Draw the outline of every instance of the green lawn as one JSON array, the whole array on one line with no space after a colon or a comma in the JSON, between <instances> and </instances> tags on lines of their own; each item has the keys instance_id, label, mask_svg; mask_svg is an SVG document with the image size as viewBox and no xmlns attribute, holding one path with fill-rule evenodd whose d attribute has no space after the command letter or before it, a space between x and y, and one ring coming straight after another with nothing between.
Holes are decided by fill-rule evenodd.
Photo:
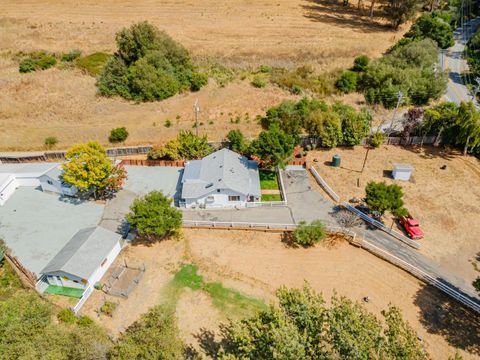
<instances>
[{"instance_id":1,"label":"green lawn","mask_svg":"<svg viewBox=\"0 0 480 360\"><path fill-rule=\"evenodd\" d=\"M60 295L77 298L81 298L84 292L84 289L80 289L67 287L53 285L49 285L45 291L44 293L47 294L51 294Z\"/></svg>"},{"instance_id":2,"label":"green lawn","mask_svg":"<svg viewBox=\"0 0 480 360\"><path fill-rule=\"evenodd\" d=\"M107 61L110 59L111 55L101 52L97 52L84 57L79 58L76 62L77 67L84 70L93 76L98 76L102 70Z\"/></svg>"},{"instance_id":3,"label":"green lawn","mask_svg":"<svg viewBox=\"0 0 480 360\"><path fill-rule=\"evenodd\" d=\"M281 195L279 194L262 194L261 197L261 201L265 202L272 201L282 201Z\"/></svg>"},{"instance_id":4,"label":"green lawn","mask_svg":"<svg viewBox=\"0 0 480 360\"><path fill-rule=\"evenodd\" d=\"M262 170L259 171L260 183L261 189L270 190L275 189L279 189L278 185L277 176L276 172L272 171Z\"/></svg>"},{"instance_id":5,"label":"green lawn","mask_svg":"<svg viewBox=\"0 0 480 360\"><path fill-rule=\"evenodd\" d=\"M245 318L243 317L251 316L258 311L266 308L266 305L260 300L246 296L234 289L226 288L219 282L206 282L201 275L198 274L198 266L191 264L184 264L181 268L174 276L173 280L166 289L165 305L175 308L183 288L189 288L195 291L201 290L210 295L214 306L216 307L226 315L230 317Z\"/></svg>"}]
</instances>

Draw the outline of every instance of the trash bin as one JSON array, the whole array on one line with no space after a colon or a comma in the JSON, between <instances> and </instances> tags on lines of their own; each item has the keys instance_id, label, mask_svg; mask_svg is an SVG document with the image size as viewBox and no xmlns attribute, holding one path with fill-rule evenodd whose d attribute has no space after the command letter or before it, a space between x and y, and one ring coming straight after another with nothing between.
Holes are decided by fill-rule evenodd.
<instances>
[{"instance_id":1,"label":"trash bin","mask_svg":"<svg viewBox=\"0 0 480 360\"><path fill-rule=\"evenodd\" d=\"M332 157L332 166L335 167L340 167L341 161L341 156L337 154Z\"/></svg>"}]
</instances>

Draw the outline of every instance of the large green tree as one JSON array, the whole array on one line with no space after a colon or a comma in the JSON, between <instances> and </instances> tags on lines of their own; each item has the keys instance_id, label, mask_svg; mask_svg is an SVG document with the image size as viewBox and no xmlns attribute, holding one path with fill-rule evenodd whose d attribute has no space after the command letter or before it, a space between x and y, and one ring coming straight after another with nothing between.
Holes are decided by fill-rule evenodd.
<instances>
[{"instance_id":1,"label":"large green tree","mask_svg":"<svg viewBox=\"0 0 480 360\"><path fill-rule=\"evenodd\" d=\"M230 130L227 136L228 145L229 149L233 151L238 153L243 154L247 151L249 145L243 133L238 129L233 129L235 130Z\"/></svg>"},{"instance_id":2,"label":"large green tree","mask_svg":"<svg viewBox=\"0 0 480 360\"><path fill-rule=\"evenodd\" d=\"M383 215L387 210L398 216L402 216L407 215L407 211L404 207L403 194L401 187L395 184L388 185L384 182L369 182L366 187L366 196L365 201L370 208L371 209L378 212Z\"/></svg>"},{"instance_id":3,"label":"large green tree","mask_svg":"<svg viewBox=\"0 0 480 360\"><path fill-rule=\"evenodd\" d=\"M207 83L208 79L206 75L197 73L191 61L187 50L165 33L147 22L140 22L122 30L116 34L117 51L109 60L105 66L97 82L99 93L105 96L121 96L129 100L146 101L162 100L182 91L189 89L195 91Z\"/></svg>"},{"instance_id":4,"label":"large green tree","mask_svg":"<svg viewBox=\"0 0 480 360\"><path fill-rule=\"evenodd\" d=\"M440 48L445 49L454 45L454 38L451 26L442 18L433 14L424 14L416 20L409 31L405 36L416 40L419 39L429 38L435 41Z\"/></svg>"},{"instance_id":5,"label":"large green tree","mask_svg":"<svg viewBox=\"0 0 480 360\"><path fill-rule=\"evenodd\" d=\"M398 308L391 306L382 314L386 322L382 322L362 306L343 297L332 296L331 305L327 306L321 295L316 293L306 284L303 289L290 289L282 287L277 292L279 307L272 306L267 310L262 311L255 316L238 322L233 322L222 328L222 343L217 355L222 359L342 359L363 360L376 359L395 360L399 359L420 360L429 358L426 352L413 329L404 321Z\"/></svg>"},{"instance_id":6,"label":"large green tree","mask_svg":"<svg viewBox=\"0 0 480 360\"><path fill-rule=\"evenodd\" d=\"M477 146L480 145L480 115L472 102L467 103L463 102L460 105L458 112L457 124L460 130L459 133L459 139L464 145L463 154L466 155L469 148L472 150Z\"/></svg>"},{"instance_id":7,"label":"large green tree","mask_svg":"<svg viewBox=\"0 0 480 360\"><path fill-rule=\"evenodd\" d=\"M278 166L283 167L288 159L292 156L295 143L294 137L292 135L284 133L276 124L271 126L269 130L262 131L257 138L252 141L250 145L249 152L253 155L257 156L260 160L264 161L267 167L274 167Z\"/></svg>"},{"instance_id":8,"label":"large green tree","mask_svg":"<svg viewBox=\"0 0 480 360\"><path fill-rule=\"evenodd\" d=\"M68 183L77 187L80 191L87 192L92 191L95 197L102 196L107 196L120 189L126 177L126 173L123 167L114 165L112 161L107 157L105 149L97 142L90 142L72 146L66 153L66 161L63 165L63 180Z\"/></svg>"},{"instance_id":9,"label":"large green tree","mask_svg":"<svg viewBox=\"0 0 480 360\"><path fill-rule=\"evenodd\" d=\"M317 138L321 147L331 148L336 147L342 140L342 125L340 117L337 113L330 109L326 111L318 110L311 113L306 121L305 128L309 136Z\"/></svg>"},{"instance_id":10,"label":"large green tree","mask_svg":"<svg viewBox=\"0 0 480 360\"><path fill-rule=\"evenodd\" d=\"M121 335L117 342L112 348L109 353L109 359L117 359L121 360L132 359L149 359L178 360L183 358L183 344L178 334L178 329L176 323L175 313L163 306L155 306L128 328L125 333Z\"/></svg>"},{"instance_id":11,"label":"large green tree","mask_svg":"<svg viewBox=\"0 0 480 360\"><path fill-rule=\"evenodd\" d=\"M126 217L128 222L138 233L142 237L148 241L152 242L166 237L178 235L182 222L182 214L180 210L172 206L172 199L165 197L161 191L152 191L143 197L134 200L130 208L131 212Z\"/></svg>"},{"instance_id":12,"label":"large green tree","mask_svg":"<svg viewBox=\"0 0 480 360\"><path fill-rule=\"evenodd\" d=\"M421 0L386 0L383 8L385 15L390 21L394 29L398 29L400 25L412 19L421 5Z\"/></svg>"}]
</instances>

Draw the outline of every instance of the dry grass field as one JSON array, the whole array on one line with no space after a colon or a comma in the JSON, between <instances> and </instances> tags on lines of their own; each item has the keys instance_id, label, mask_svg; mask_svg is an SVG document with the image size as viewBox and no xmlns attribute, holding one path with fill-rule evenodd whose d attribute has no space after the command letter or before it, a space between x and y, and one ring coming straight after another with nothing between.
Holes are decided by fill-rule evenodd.
<instances>
[{"instance_id":1,"label":"dry grass field","mask_svg":"<svg viewBox=\"0 0 480 360\"><path fill-rule=\"evenodd\" d=\"M414 168L413 177L410 182L395 182L403 187L406 208L419 220L426 237L420 241L422 245L421 252L435 259L446 268L472 281L479 275L480 262L476 259L480 250L478 238L480 231L480 222L478 218L480 211L480 161L473 157L464 157L454 151L445 151L431 147L418 148L394 146L382 146L381 148L370 151L364 172L360 173L366 151L363 147L347 148L339 148L328 151L315 151L309 153L308 162L315 167L333 189L339 194L344 202L354 197L361 198L365 196L365 187L368 181L384 181L394 183L387 172L392 170L394 164L411 164ZM342 158L342 168L333 168L328 163L334 154L340 154ZM448 167L444 170L440 169L444 165ZM357 188L357 178L361 184ZM315 158L319 162L312 162Z\"/></svg>"},{"instance_id":2,"label":"dry grass field","mask_svg":"<svg viewBox=\"0 0 480 360\"><path fill-rule=\"evenodd\" d=\"M355 11L346 10L336 2L323 0L234 1L220 2L211 0L191 1L116 0L67 2L58 0L3 0L1 4L0 33L0 149L22 150L42 148L45 137L56 136L59 140L58 148L65 148L74 143L91 139L96 139L106 144L110 128L125 125L131 133L126 145L164 142L173 137L181 129L191 129L193 124L192 105L198 96L202 108L200 133L208 134L212 140L221 140L229 129L240 128L250 135L256 134L259 128L253 119L267 108L292 95L277 88L255 89L246 81L238 80L222 88L212 83L198 93L178 95L166 101L146 104L136 104L117 99L107 99L96 96L95 79L77 70L55 68L28 74L19 74L17 61L11 59L19 51L45 50L60 53L78 47L85 55L98 51L113 52L115 48L114 35L118 30L137 21L146 20L165 30L189 49L194 57L210 58L225 64L240 67L256 67L261 64L285 67L291 67L308 63L323 71L350 66L354 57L362 53L376 58L402 36L407 27L395 32L386 27L380 20L357 16ZM239 124L232 124L230 118L242 117ZM163 125L167 119L173 123L168 129Z\"/></svg>"},{"instance_id":3,"label":"dry grass field","mask_svg":"<svg viewBox=\"0 0 480 360\"><path fill-rule=\"evenodd\" d=\"M364 296L369 296L370 302L364 303L368 310L380 316L380 311L391 303L401 308L405 317L424 340L433 359L446 359L454 354L458 348L464 359L475 359L479 354L479 325L456 304L450 302L442 295L400 270L364 251L341 242L333 245L320 245L310 249L293 249L285 247L281 240L281 234L254 232L211 230L189 230L184 231L185 239L181 241L165 241L149 247L143 246L131 246L116 262L123 261L123 256L132 262L144 262L147 268L144 278L127 300L111 298L120 303L114 318L102 317L97 320L114 335L123 330L142 313L165 298L166 285L173 277L172 273L178 269L177 261L186 261L198 265L201 274L210 281L219 281L226 287L234 288L247 295L264 300L267 304L274 301L274 290L280 286L301 287L305 279L328 300L334 291L360 302ZM204 291L187 289L183 290L175 307L181 334L186 342L201 351L199 340L205 334L218 331L219 324L228 320L212 303L212 299ZM96 318L95 309L102 304L105 295L96 291L81 311Z\"/></svg>"}]
</instances>

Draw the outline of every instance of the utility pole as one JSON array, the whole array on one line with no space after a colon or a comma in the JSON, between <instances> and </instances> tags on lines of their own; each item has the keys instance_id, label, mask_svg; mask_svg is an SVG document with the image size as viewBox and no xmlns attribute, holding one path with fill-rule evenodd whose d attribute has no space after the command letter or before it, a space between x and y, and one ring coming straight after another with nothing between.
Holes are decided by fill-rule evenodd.
<instances>
[{"instance_id":1,"label":"utility pole","mask_svg":"<svg viewBox=\"0 0 480 360\"><path fill-rule=\"evenodd\" d=\"M403 92L399 91L398 91L396 95L397 95L397 104L395 110L394 110L390 126L389 132L391 133L393 130L393 125L395 118L397 112L403 98Z\"/></svg>"},{"instance_id":2,"label":"utility pole","mask_svg":"<svg viewBox=\"0 0 480 360\"><path fill-rule=\"evenodd\" d=\"M196 99L196 100L193 107L194 112L195 116L195 131L197 137L198 135L198 113L200 112L200 108L198 104L198 99Z\"/></svg>"}]
</instances>

